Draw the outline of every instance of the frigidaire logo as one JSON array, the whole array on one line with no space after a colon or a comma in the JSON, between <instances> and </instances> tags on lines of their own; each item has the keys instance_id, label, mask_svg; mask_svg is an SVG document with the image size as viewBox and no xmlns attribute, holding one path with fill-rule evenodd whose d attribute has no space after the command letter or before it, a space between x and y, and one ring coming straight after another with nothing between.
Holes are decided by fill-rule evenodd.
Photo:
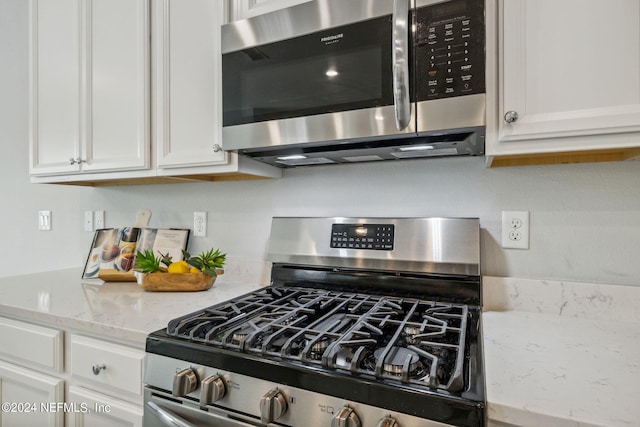
<instances>
[{"instance_id":1,"label":"frigidaire logo","mask_svg":"<svg viewBox=\"0 0 640 427\"><path fill-rule=\"evenodd\" d=\"M344 34L342 33L324 37L321 38L321 42L325 43L326 44L334 43L339 41L339 39L343 38Z\"/></svg>"}]
</instances>

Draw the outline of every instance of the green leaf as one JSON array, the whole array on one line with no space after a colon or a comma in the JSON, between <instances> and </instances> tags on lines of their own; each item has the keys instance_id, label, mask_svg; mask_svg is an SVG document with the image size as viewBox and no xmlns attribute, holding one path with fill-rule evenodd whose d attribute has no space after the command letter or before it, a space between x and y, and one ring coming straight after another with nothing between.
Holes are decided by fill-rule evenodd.
<instances>
[{"instance_id":1,"label":"green leaf","mask_svg":"<svg viewBox=\"0 0 640 427\"><path fill-rule=\"evenodd\" d=\"M223 267L226 259L226 254L222 254L219 249L209 249L209 251L203 252L196 256L192 256L185 250L182 251L183 259L190 265L207 274L215 277L217 274L215 270Z\"/></svg>"},{"instance_id":2,"label":"green leaf","mask_svg":"<svg viewBox=\"0 0 640 427\"><path fill-rule=\"evenodd\" d=\"M137 251L134 265L134 269L146 273L151 273L160 270L160 258L156 257L152 250L147 250L143 251L145 252Z\"/></svg>"}]
</instances>

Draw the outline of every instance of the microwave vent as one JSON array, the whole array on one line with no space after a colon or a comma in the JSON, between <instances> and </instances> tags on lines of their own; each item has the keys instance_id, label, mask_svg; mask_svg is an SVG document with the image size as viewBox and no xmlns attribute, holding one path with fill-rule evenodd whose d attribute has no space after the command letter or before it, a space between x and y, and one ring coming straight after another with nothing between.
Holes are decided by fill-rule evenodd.
<instances>
[{"instance_id":1,"label":"microwave vent","mask_svg":"<svg viewBox=\"0 0 640 427\"><path fill-rule=\"evenodd\" d=\"M313 158L307 157L308 158L286 159L278 159L274 162L288 167L303 166L318 165L327 164L332 164L336 162L330 159L321 157L317 158Z\"/></svg>"},{"instance_id":2,"label":"microwave vent","mask_svg":"<svg viewBox=\"0 0 640 427\"><path fill-rule=\"evenodd\" d=\"M354 156L342 157L342 159L348 162L360 162L377 161L384 160L383 158L377 155L364 155L360 156Z\"/></svg>"},{"instance_id":3,"label":"microwave vent","mask_svg":"<svg viewBox=\"0 0 640 427\"><path fill-rule=\"evenodd\" d=\"M454 147L450 147L448 148L444 148L436 149L421 151L396 151L391 153L391 155L399 159L420 158L426 157L449 156L453 156L458 154L458 150Z\"/></svg>"},{"instance_id":4,"label":"microwave vent","mask_svg":"<svg viewBox=\"0 0 640 427\"><path fill-rule=\"evenodd\" d=\"M333 141L314 144L305 144L242 150L238 153L259 161L283 168L305 166L368 162L387 160L415 159L466 155L471 156L484 155L484 127L480 127L450 132L421 135L404 138L382 139L369 139L345 141Z\"/></svg>"}]
</instances>

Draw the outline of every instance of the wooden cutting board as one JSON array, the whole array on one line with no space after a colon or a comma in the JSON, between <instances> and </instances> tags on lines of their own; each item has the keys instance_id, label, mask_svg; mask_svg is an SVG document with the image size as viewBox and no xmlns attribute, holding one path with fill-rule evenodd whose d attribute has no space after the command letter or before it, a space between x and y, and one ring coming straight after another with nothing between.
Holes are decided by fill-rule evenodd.
<instances>
[{"instance_id":1,"label":"wooden cutting board","mask_svg":"<svg viewBox=\"0 0 640 427\"><path fill-rule=\"evenodd\" d=\"M123 272L113 269L102 269L99 273L98 278L106 282L135 282L136 278L132 272Z\"/></svg>"}]
</instances>

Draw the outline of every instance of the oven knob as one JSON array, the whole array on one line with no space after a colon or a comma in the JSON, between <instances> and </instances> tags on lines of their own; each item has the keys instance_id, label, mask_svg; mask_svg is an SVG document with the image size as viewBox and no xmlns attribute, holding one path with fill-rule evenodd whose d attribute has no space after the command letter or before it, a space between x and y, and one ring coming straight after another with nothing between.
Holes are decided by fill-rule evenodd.
<instances>
[{"instance_id":1,"label":"oven knob","mask_svg":"<svg viewBox=\"0 0 640 427\"><path fill-rule=\"evenodd\" d=\"M220 375L214 375L206 378L201 381L200 405L205 406L209 404L213 403L221 399L225 396L226 392L226 387L224 381Z\"/></svg>"},{"instance_id":2,"label":"oven knob","mask_svg":"<svg viewBox=\"0 0 640 427\"><path fill-rule=\"evenodd\" d=\"M176 373L174 377L172 395L176 397L181 397L186 395L192 392L197 389L198 384L198 380L196 374L192 368L186 368Z\"/></svg>"},{"instance_id":3,"label":"oven knob","mask_svg":"<svg viewBox=\"0 0 640 427\"><path fill-rule=\"evenodd\" d=\"M390 416L387 416L382 419L381 419L377 425L377 427L401 427L398 423L394 418Z\"/></svg>"},{"instance_id":4,"label":"oven knob","mask_svg":"<svg viewBox=\"0 0 640 427\"><path fill-rule=\"evenodd\" d=\"M348 407L343 407L333 419L332 422L332 427L361 427L361 423L359 418L353 409Z\"/></svg>"},{"instance_id":5,"label":"oven knob","mask_svg":"<svg viewBox=\"0 0 640 427\"><path fill-rule=\"evenodd\" d=\"M273 422L286 413L287 409L287 404L285 396L277 389L272 389L261 398L260 403L261 422L265 424Z\"/></svg>"}]
</instances>

